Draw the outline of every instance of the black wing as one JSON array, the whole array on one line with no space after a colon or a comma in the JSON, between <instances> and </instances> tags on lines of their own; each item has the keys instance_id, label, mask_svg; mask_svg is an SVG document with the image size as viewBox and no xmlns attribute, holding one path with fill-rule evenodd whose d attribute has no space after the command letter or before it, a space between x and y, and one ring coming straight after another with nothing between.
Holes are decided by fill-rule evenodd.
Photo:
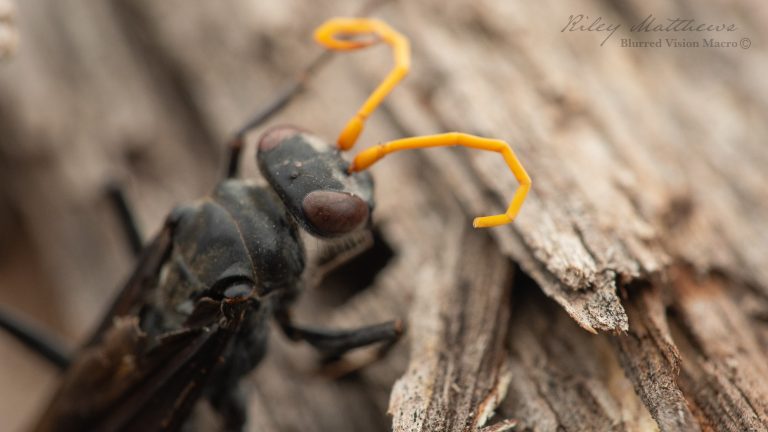
<instances>
[{"instance_id":1,"label":"black wing","mask_svg":"<svg viewBox=\"0 0 768 432\"><path fill-rule=\"evenodd\" d=\"M160 335L151 343L139 327L138 318L133 316L115 318L99 341L84 349L67 372L62 385L35 431L133 431L178 430L200 396L206 382L243 320L246 304L203 298L197 302L195 310L183 329Z\"/></svg>"},{"instance_id":2,"label":"black wing","mask_svg":"<svg viewBox=\"0 0 768 432\"><path fill-rule=\"evenodd\" d=\"M160 271L171 255L174 224L168 223L141 254L135 271L115 300L91 339L74 359L62 378L62 383L37 426L35 431L89 431L178 430L198 399L211 372L223 357L226 348L242 323L245 309L244 304L231 299L219 300L203 297L196 302L194 310L181 329L150 336L141 329L138 315L149 292L157 288Z\"/></svg>"},{"instance_id":3,"label":"black wing","mask_svg":"<svg viewBox=\"0 0 768 432\"><path fill-rule=\"evenodd\" d=\"M173 225L167 221L162 230L157 234L153 240L142 252L137 263L136 268L124 287L119 293L86 346L92 346L100 341L105 331L112 326L115 317L134 315L143 302L147 292L155 289L160 271L170 255L172 247L172 239Z\"/></svg>"}]
</instances>

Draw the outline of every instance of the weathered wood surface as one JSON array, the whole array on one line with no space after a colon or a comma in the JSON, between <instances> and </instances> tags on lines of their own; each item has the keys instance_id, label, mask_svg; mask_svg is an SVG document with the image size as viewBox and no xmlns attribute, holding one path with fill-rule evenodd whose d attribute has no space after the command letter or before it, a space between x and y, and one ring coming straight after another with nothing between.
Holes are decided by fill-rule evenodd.
<instances>
[{"instance_id":1,"label":"weathered wood surface","mask_svg":"<svg viewBox=\"0 0 768 432\"><path fill-rule=\"evenodd\" d=\"M306 293L296 313L303 323L350 325L406 317L410 333L385 359L352 377L336 382L315 373L316 359L308 348L289 344L276 335L267 359L249 381L251 430L470 430L509 419L534 430L764 430L768 421L768 319L768 197L765 169L768 164L768 86L760 74L768 69L768 13L759 1L658 3L585 1L566 10L556 2L447 2L431 1L385 3L375 13L412 38L414 71L362 135L363 146L404 135L460 130L509 140L534 180L534 188L518 220L511 226L484 231L470 230L471 217L503 209L516 184L498 155L447 149L397 155L375 167L380 245L335 285ZM115 177L125 183L149 234L173 205L208 192L223 168L221 142L258 107L268 102L320 49L311 44L311 30L328 16L351 14L360 7L352 1L309 2L111 0L107 2L23 0L14 21L21 34L14 58L0 66L0 300L36 317L73 343L83 338L132 264L102 190ZM331 139L390 64L389 52L381 48L334 59L313 81L308 91L274 122L292 122ZM620 49L618 39L647 14L737 24L738 36L752 39L751 49ZM11 430L19 430L36 415L55 382L55 374L0 336L0 417ZM601 48L604 34L559 32L575 12L601 17L624 26ZM375 263L388 246L393 254L384 267ZM255 175L250 157L245 172Z\"/></svg>"},{"instance_id":2,"label":"weathered wood surface","mask_svg":"<svg viewBox=\"0 0 768 432\"><path fill-rule=\"evenodd\" d=\"M15 27L15 17L16 13L14 4L9 1L11 0L2 0L0 3L0 60L9 58L14 52L18 42L18 34Z\"/></svg>"}]
</instances>

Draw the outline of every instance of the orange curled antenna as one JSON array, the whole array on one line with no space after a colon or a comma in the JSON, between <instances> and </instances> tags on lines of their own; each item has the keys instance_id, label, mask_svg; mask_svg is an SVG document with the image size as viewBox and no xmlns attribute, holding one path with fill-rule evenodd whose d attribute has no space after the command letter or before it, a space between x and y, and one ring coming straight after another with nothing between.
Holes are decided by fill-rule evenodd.
<instances>
[{"instance_id":1,"label":"orange curled antenna","mask_svg":"<svg viewBox=\"0 0 768 432\"><path fill-rule=\"evenodd\" d=\"M432 147L453 146L462 146L501 153L513 173L520 184L506 212L498 215L478 217L474 219L473 224L474 228L484 228L502 225L512 222L517 215L531 186L531 180L509 145L503 140L484 138L468 134L453 132L441 134L407 138L387 142L374 146L363 151L354 158L350 171L355 172L363 170L388 154L402 150Z\"/></svg>"},{"instance_id":2,"label":"orange curled antenna","mask_svg":"<svg viewBox=\"0 0 768 432\"><path fill-rule=\"evenodd\" d=\"M338 138L338 147L344 151L351 149L354 145L368 117L408 72L410 67L410 45L407 38L382 21L374 19L360 18L334 18L327 21L316 29L314 36L316 41L325 47L332 50L346 51L364 48L383 40L392 47L394 53L395 65L387 76L368 98L355 115L349 121ZM362 35L374 35L379 39L367 40L351 40L339 39L340 36L360 36Z\"/></svg>"},{"instance_id":3,"label":"orange curled antenna","mask_svg":"<svg viewBox=\"0 0 768 432\"><path fill-rule=\"evenodd\" d=\"M362 129L365 120L408 72L410 63L410 49L408 39L380 20L361 18L333 18L322 25L315 31L315 39L327 48L335 50L354 50L370 46L382 40L392 46L395 54L395 66L386 78L369 97L357 113L348 123L339 136L338 147L342 150L348 150L353 147ZM461 146L500 153L520 184L515 193L505 213L488 216L476 217L473 222L474 228L483 228L499 226L512 222L518 214L532 184L531 179L507 142L497 139L485 138L458 132L447 133L400 139L383 143L364 150L355 157L350 167L350 172L358 172L364 170L388 154L403 150L434 147ZM338 39L339 35L356 36L370 34L378 36L379 40L352 40Z\"/></svg>"}]
</instances>

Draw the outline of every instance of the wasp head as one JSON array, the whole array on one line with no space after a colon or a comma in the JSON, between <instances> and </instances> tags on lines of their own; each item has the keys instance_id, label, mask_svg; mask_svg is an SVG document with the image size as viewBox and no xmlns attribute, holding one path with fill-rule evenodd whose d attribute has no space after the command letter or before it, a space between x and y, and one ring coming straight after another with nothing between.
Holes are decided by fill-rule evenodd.
<instances>
[{"instance_id":1,"label":"wasp head","mask_svg":"<svg viewBox=\"0 0 768 432\"><path fill-rule=\"evenodd\" d=\"M349 163L342 158L339 149L316 137L296 128L283 126L271 129L262 136L258 145L257 160L261 172L292 215L304 229L313 234L322 237L331 237L340 236L370 225L370 219L373 206L373 178L367 173L349 173Z\"/></svg>"}]
</instances>

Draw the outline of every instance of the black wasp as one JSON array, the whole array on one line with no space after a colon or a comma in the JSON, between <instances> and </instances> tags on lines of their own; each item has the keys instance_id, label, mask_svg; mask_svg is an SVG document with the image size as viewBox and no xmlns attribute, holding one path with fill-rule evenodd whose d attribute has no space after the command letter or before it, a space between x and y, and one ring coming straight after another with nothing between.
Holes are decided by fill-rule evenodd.
<instances>
[{"instance_id":1,"label":"black wasp","mask_svg":"<svg viewBox=\"0 0 768 432\"><path fill-rule=\"evenodd\" d=\"M227 430L241 430L246 420L238 381L255 367L265 354L269 320L274 317L288 338L309 343L328 358L337 358L352 349L376 343L393 343L402 332L402 323L393 321L346 331L299 327L292 321L289 307L301 290L306 258L299 228L321 238L339 238L370 229L373 206L373 180L364 169L391 152L415 148L459 145L501 153L521 184L505 214L475 218L475 227L497 226L514 220L532 182L506 142L459 133L451 133L402 139L380 144L361 152L350 164L341 153L352 148L367 118L408 71L410 59L409 40L380 20L361 18L338 18L327 21L314 33L318 42L333 50L355 50L383 41L392 46L396 65L347 125L334 146L296 127L274 127L263 134L257 145L257 164L268 186L236 177L245 133L277 110L287 97L237 133L230 150L228 177L208 197L174 209L153 241L141 251L137 266L94 335L70 362L50 348L47 355L66 368L61 385L35 430L42 431L89 431L178 430L189 416L196 402L204 396L220 414ZM120 194L114 196L126 220L132 219ZM134 227L128 230L137 250L143 246ZM35 337L18 332L19 337L34 345ZM44 351L47 345L37 342L38 350ZM3 319L4 326L13 330L14 326Z\"/></svg>"}]
</instances>

